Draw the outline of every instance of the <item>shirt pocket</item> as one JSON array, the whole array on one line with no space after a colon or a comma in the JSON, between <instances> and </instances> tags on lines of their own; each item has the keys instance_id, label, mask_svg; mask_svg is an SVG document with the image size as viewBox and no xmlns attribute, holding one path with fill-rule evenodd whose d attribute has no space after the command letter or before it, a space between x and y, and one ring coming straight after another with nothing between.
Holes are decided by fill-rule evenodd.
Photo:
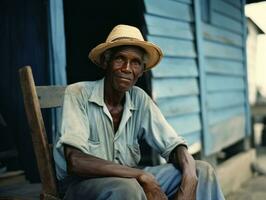
<instances>
[{"instance_id":1,"label":"shirt pocket","mask_svg":"<svg viewBox=\"0 0 266 200\"><path fill-rule=\"evenodd\" d=\"M137 166L140 160L141 156L139 144L136 144L130 145L128 143L127 148L128 152L126 153L128 154L127 159L127 164L132 167L133 167Z\"/></svg>"},{"instance_id":2,"label":"shirt pocket","mask_svg":"<svg viewBox=\"0 0 266 200\"><path fill-rule=\"evenodd\" d=\"M91 155L102 158L103 154L102 146L100 142L101 141L96 141L88 139L88 153Z\"/></svg>"}]
</instances>

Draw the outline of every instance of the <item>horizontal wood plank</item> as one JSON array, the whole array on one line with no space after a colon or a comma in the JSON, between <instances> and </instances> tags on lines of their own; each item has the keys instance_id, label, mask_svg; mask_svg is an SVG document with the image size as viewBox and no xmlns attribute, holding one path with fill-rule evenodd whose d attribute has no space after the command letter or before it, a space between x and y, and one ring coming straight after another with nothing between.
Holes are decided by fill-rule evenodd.
<instances>
[{"instance_id":1,"label":"horizontal wood plank","mask_svg":"<svg viewBox=\"0 0 266 200\"><path fill-rule=\"evenodd\" d=\"M174 117L166 118L169 123L175 130L179 134L184 136L186 134L194 132L199 132L201 129L201 125L200 118L199 114L194 114L190 115L186 115L178 117Z\"/></svg>"},{"instance_id":2,"label":"horizontal wood plank","mask_svg":"<svg viewBox=\"0 0 266 200\"><path fill-rule=\"evenodd\" d=\"M198 95L199 91L197 80L198 79L192 78L178 78L180 79L174 78L167 78L161 79L153 78L152 83L152 93L155 100L157 100L159 98L165 97L169 97L191 95Z\"/></svg>"},{"instance_id":3,"label":"horizontal wood plank","mask_svg":"<svg viewBox=\"0 0 266 200\"><path fill-rule=\"evenodd\" d=\"M242 18L241 9L234 6L233 5L221 0L211 0L213 1L212 3L212 7L213 9L233 18L241 22Z\"/></svg>"},{"instance_id":4,"label":"horizontal wood plank","mask_svg":"<svg viewBox=\"0 0 266 200\"><path fill-rule=\"evenodd\" d=\"M63 105L64 94L66 87L67 86L37 86L36 88L41 108L48 108L55 107L59 107Z\"/></svg>"},{"instance_id":5,"label":"horizontal wood plank","mask_svg":"<svg viewBox=\"0 0 266 200\"><path fill-rule=\"evenodd\" d=\"M239 61L243 61L243 57L242 48L234 47L217 43L208 41L204 41L203 43L206 56L211 57L227 59L231 59Z\"/></svg>"},{"instance_id":6,"label":"horizontal wood plank","mask_svg":"<svg viewBox=\"0 0 266 200\"><path fill-rule=\"evenodd\" d=\"M197 113L200 111L199 100L198 96L186 96L184 97L178 97L164 98L160 98L156 100L156 102L161 111L165 117L175 116L180 115L192 113Z\"/></svg>"},{"instance_id":7,"label":"horizontal wood plank","mask_svg":"<svg viewBox=\"0 0 266 200\"><path fill-rule=\"evenodd\" d=\"M184 137L185 140L188 144L190 146L196 143L201 143L201 132L199 131L190 133L186 134L181 136ZM194 153L196 153L195 151Z\"/></svg>"},{"instance_id":8,"label":"horizontal wood plank","mask_svg":"<svg viewBox=\"0 0 266 200\"><path fill-rule=\"evenodd\" d=\"M230 60L226 60L219 58L206 58L205 60L206 72L216 74L226 75L243 76L245 75L244 66L243 62Z\"/></svg>"},{"instance_id":9,"label":"horizontal wood plank","mask_svg":"<svg viewBox=\"0 0 266 200\"><path fill-rule=\"evenodd\" d=\"M166 57L162 59L162 60L157 67L156 67L152 69L152 73L153 77L197 77L198 75L198 71L196 61L195 59L174 58L172 58Z\"/></svg>"},{"instance_id":10,"label":"horizontal wood plank","mask_svg":"<svg viewBox=\"0 0 266 200\"><path fill-rule=\"evenodd\" d=\"M211 18L212 24L213 24L219 27L221 27L226 28L226 29L236 33L242 34L242 23L231 18L223 15L214 11L213 10L212 16L212 20Z\"/></svg>"},{"instance_id":11,"label":"horizontal wood plank","mask_svg":"<svg viewBox=\"0 0 266 200\"><path fill-rule=\"evenodd\" d=\"M193 21L193 15L191 5L190 5L183 3L170 0L144 0L145 5L147 13L157 15L171 18L180 20L189 21L189 22Z\"/></svg>"},{"instance_id":12,"label":"horizontal wood plank","mask_svg":"<svg viewBox=\"0 0 266 200\"><path fill-rule=\"evenodd\" d=\"M208 123L210 126L214 124L219 123L223 121L229 120L229 119L239 115L244 115L245 111L245 109L244 104L241 106L236 107L230 108L232 107L227 108L223 108L218 110L212 110L208 112L208 119L209 119Z\"/></svg>"},{"instance_id":13,"label":"horizontal wood plank","mask_svg":"<svg viewBox=\"0 0 266 200\"><path fill-rule=\"evenodd\" d=\"M195 46L193 42L194 41L186 41L178 39L166 38L154 36L149 36L148 34L148 41L152 42L156 44L161 47L162 51L163 51L164 55L168 56L181 57L195 58L196 56Z\"/></svg>"},{"instance_id":14,"label":"horizontal wood plank","mask_svg":"<svg viewBox=\"0 0 266 200\"><path fill-rule=\"evenodd\" d=\"M241 0L221 0L226 2L227 2L227 3L232 5L236 7L237 8L241 8L242 4L241 5Z\"/></svg>"},{"instance_id":15,"label":"horizontal wood plank","mask_svg":"<svg viewBox=\"0 0 266 200\"><path fill-rule=\"evenodd\" d=\"M246 100L245 101L245 96L244 91L238 91L234 92L225 92L211 93L207 94L207 109L219 109L228 107L239 106L239 105L243 106Z\"/></svg>"},{"instance_id":16,"label":"horizontal wood plank","mask_svg":"<svg viewBox=\"0 0 266 200\"><path fill-rule=\"evenodd\" d=\"M213 41L217 41L228 45L235 45L241 47L243 46L243 42L242 35L237 33L235 33L225 30L222 28L216 27L209 24L203 23L202 24L203 35L205 39Z\"/></svg>"},{"instance_id":17,"label":"horizontal wood plank","mask_svg":"<svg viewBox=\"0 0 266 200\"><path fill-rule=\"evenodd\" d=\"M224 91L235 90L240 90L244 91L245 90L245 86L244 77L233 77L214 75L207 75L206 79L207 87L207 91L210 92Z\"/></svg>"},{"instance_id":18,"label":"horizontal wood plank","mask_svg":"<svg viewBox=\"0 0 266 200\"><path fill-rule=\"evenodd\" d=\"M194 38L193 31L191 24L188 22L184 22L170 19L162 18L158 16L154 16L147 14L145 14L145 18L147 26L148 32L149 34L153 35L164 36L180 38L191 40Z\"/></svg>"},{"instance_id":19,"label":"horizontal wood plank","mask_svg":"<svg viewBox=\"0 0 266 200\"><path fill-rule=\"evenodd\" d=\"M189 4L192 4L192 0L173 0L175 1Z\"/></svg>"},{"instance_id":20,"label":"horizontal wood plank","mask_svg":"<svg viewBox=\"0 0 266 200\"><path fill-rule=\"evenodd\" d=\"M209 133L210 133L205 144L205 150L207 153L207 155L220 151L221 149L229 146L236 142L245 137L245 116L243 115L239 115L227 120L209 127Z\"/></svg>"}]
</instances>

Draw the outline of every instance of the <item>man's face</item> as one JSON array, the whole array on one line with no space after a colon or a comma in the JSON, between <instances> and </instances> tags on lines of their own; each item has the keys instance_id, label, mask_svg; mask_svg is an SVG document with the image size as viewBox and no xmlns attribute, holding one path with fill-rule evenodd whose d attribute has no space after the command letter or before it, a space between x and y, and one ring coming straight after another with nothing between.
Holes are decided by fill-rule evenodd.
<instances>
[{"instance_id":1,"label":"man's face","mask_svg":"<svg viewBox=\"0 0 266 200\"><path fill-rule=\"evenodd\" d=\"M106 72L106 78L107 84L111 84L111 87L117 91L121 92L125 92L129 90L137 81L139 77L143 74L144 69L144 65L143 61L144 53L141 49L135 47L129 46L125 46L127 47L122 47L116 50L112 56L111 60L110 61L107 65Z\"/></svg>"}]
</instances>

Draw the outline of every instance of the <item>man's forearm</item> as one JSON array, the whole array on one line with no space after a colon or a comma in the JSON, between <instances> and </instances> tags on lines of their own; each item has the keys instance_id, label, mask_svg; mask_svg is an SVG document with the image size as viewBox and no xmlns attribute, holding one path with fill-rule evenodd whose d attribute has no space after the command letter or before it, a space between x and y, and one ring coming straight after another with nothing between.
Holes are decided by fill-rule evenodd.
<instances>
[{"instance_id":1,"label":"man's forearm","mask_svg":"<svg viewBox=\"0 0 266 200\"><path fill-rule=\"evenodd\" d=\"M181 146L177 146L174 152L172 153L174 153L174 157L175 161L182 171L187 167L190 163L189 163L191 156L188 151L187 147L183 145L179 145Z\"/></svg>"},{"instance_id":2,"label":"man's forearm","mask_svg":"<svg viewBox=\"0 0 266 200\"><path fill-rule=\"evenodd\" d=\"M177 164L182 172L182 178L181 183L179 189L176 194L174 199L185 199L194 200L196 197L196 195L197 179L195 161L194 159L189 153L186 146L180 145L175 148L171 154L171 161Z\"/></svg>"},{"instance_id":3,"label":"man's forearm","mask_svg":"<svg viewBox=\"0 0 266 200\"><path fill-rule=\"evenodd\" d=\"M90 155L85 154L82 152L74 148L69 146L65 146L65 152L67 163L67 169L69 174L72 174L83 177L115 177L134 178L138 179L140 176L144 174L144 171L143 171L139 169L132 168L125 166L109 161Z\"/></svg>"},{"instance_id":4,"label":"man's forearm","mask_svg":"<svg viewBox=\"0 0 266 200\"><path fill-rule=\"evenodd\" d=\"M185 167L187 163L188 164L187 158L188 154L190 156L188 152L187 147L184 145L180 145L178 146L174 149L173 150L170 155L169 161L174 164L177 165L177 166L182 172Z\"/></svg>"}]
</instances>

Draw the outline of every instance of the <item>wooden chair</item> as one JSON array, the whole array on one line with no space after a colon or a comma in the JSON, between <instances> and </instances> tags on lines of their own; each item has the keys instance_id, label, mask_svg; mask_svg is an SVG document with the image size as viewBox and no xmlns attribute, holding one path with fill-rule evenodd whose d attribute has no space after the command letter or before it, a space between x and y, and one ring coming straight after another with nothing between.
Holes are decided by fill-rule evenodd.
<instances>
[{"instance_id":1,"label":"wooden chair","mask_svg":"<svg viewBox=\"0 0 266 200\"><path fill-rule=\"evenodd\" d=\"M31 133L33 144L38 166L40 176L42 184L42 192L39 197L44 200L52 200L59 199L56 181L52 152L52 147L48 142L46 132L42 115L41 108L53 108L62 106L65 87L61 86L36 86L33 78L32 71L30 66L26 66L19 70L20 80L24 101L27 118Z\"/></svg>"}]
</instances>

